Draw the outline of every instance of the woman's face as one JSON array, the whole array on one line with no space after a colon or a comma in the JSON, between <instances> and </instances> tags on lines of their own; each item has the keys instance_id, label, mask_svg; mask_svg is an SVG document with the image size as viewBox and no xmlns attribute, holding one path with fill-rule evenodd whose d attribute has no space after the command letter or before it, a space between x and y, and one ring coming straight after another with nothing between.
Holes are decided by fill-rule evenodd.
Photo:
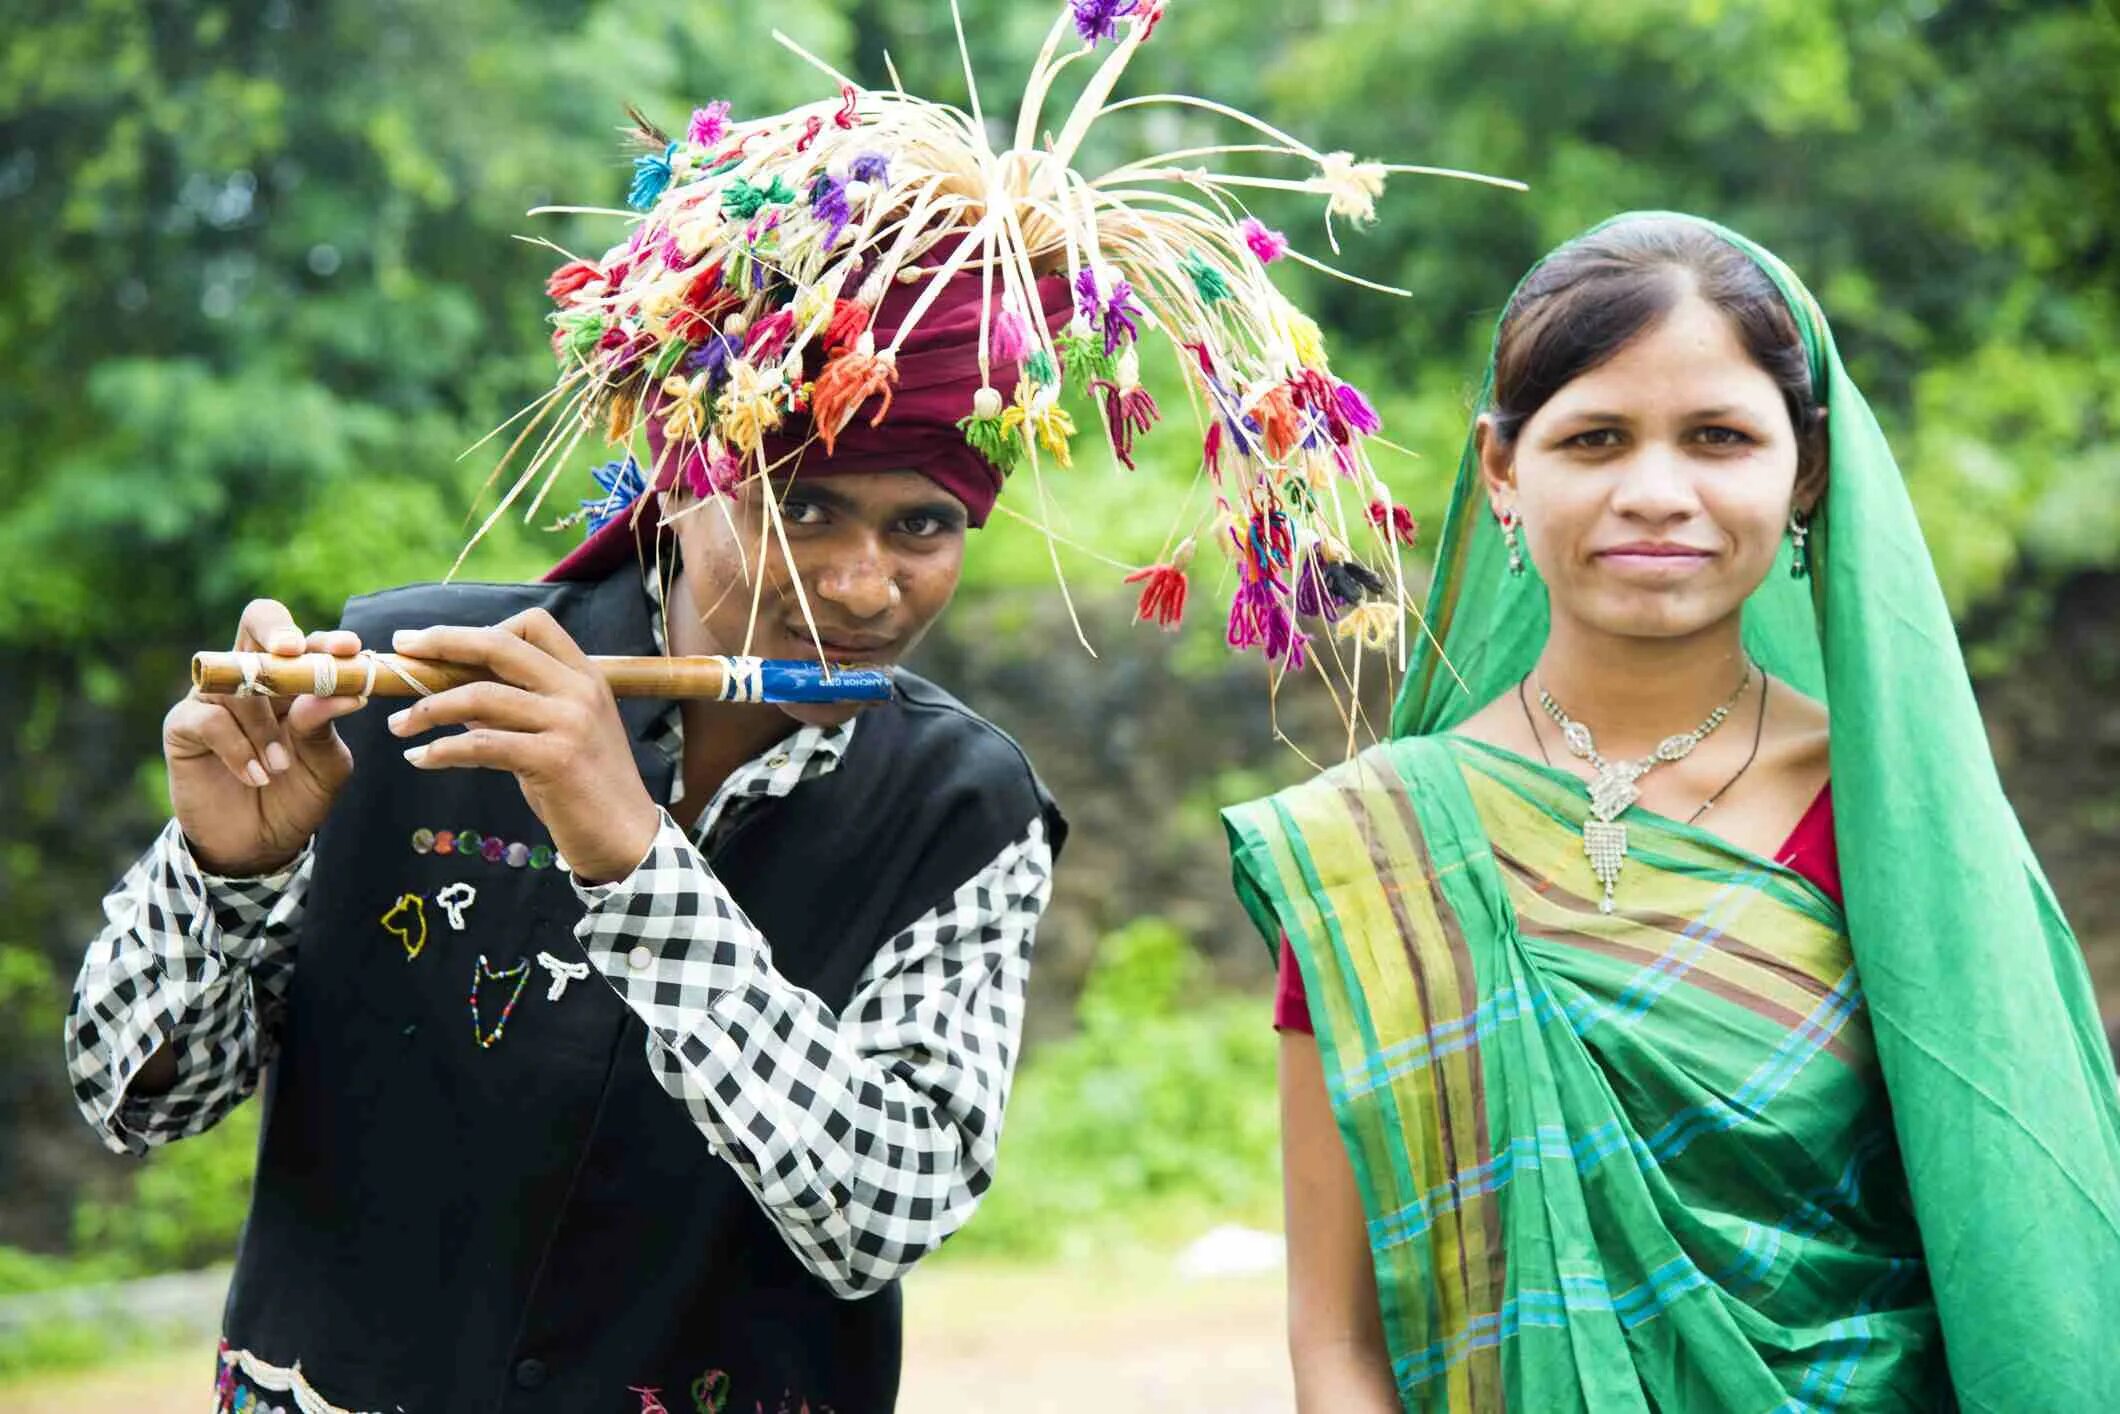
<instances>
[{"instance_id":1,"label":"woman's face","mask_svg":"<svg viewBox=\"0 0 2120 1414\"><path fill-rule=\"evenodd\" d=\"M1790 514L1799 464L1795 432L1779 386L1746 352L1728 317L1690 293L1668 314L1603 363L1568 383L1526 422L1513 446L1502 446L1485 424L1479 433L1483 468L1494 510L1518 514L1524 549L1548 586L1553 613L1598 631L1622 637L1681 638L1715 627L1733 616L1770 570Z\"/></svg>"}]
</instances>

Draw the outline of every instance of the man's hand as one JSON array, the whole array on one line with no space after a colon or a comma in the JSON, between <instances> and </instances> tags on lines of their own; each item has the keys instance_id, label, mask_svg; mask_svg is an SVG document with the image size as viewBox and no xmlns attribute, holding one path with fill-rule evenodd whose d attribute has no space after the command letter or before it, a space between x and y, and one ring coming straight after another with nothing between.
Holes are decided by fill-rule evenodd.
<instances>
[{"instance_id":1,"label":"man's hand","mask_svg":"<svg viewBox=\"0 0 2120 1414\"><path fill-rule=\"evenodd\" d=\"M271 873L292 860L316 831L352 770L352 756L336 732L335 720L362 705L359 698L231 696L192 693L178 702L164 719L163 740L173 811L200 865L212 873L238 876ZM257 599L245 609L235 641L236 650L289 656L318 651L349 658L361 651L358 637L344 630L302 634L283 604Z\"/></svg>"},{"instance_id":2,"label":"man's hand","mask_svg":"<svg viewBox=\"0 0 2120 1414\"><path fill-rule=\"evenodd\" d=\"M549 613L534 608L490 629L442 627L396 633L392 647L403 654L483 667L497 679L441 691L392 716L389 729L402 738L447 725L467 729L406 751L406 759L420 769L485 767L515 774L526 798L577 876L590 883L613 882L630 874L645 856L658 826L658 811L639 774L615 698L586 656Z\"/></svg>"}]
</instances>

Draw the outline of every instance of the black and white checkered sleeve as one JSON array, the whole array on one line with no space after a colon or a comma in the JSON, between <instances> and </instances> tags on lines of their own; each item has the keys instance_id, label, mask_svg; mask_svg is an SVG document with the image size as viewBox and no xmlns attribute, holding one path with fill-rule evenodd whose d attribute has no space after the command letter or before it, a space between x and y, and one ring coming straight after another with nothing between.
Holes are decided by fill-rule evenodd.
<instances>
[{"instance_id":1,"label":"black and white checkered sleeve","mask_svg":"<svg viewBox=\"0 0 2120 1414\"><path fill-rule=\"evenodd\" d=\"M735 1168L798 1257L843 1298L864 1297L896 1278L963 1224L991 1181L1023 1015L1033 936L1050 894L1053 858L1042 819L932 911L883 944L840 1015L774 971L771 950L679 827L669 817L635 874L615 884L577 888L590 907L577 932L590 960L647 1026L650 1067L723 1158Z\"/></svg>"},{"instance_id":2,"label":"black and white checkered sleeve","mask_svg":"<svg viewBox=\"0 0 2120 1414\"><path fill-rule=\"evenodd\" d=\"M106 924L87 950L66 1022L66 1052L76 1104L109 1149L132 1153L207 1130L251 1093L271 1052L274 1023L291 974L293 933L306 899L312 856L308 851L278 874L250 879L224 879L202 872L174 820L103 902ZM171 1045L177 1064L175 1084L166 1092L144 1097L128 1093L135 1075L164 1043Z\"/></svg>"}]
</instances>

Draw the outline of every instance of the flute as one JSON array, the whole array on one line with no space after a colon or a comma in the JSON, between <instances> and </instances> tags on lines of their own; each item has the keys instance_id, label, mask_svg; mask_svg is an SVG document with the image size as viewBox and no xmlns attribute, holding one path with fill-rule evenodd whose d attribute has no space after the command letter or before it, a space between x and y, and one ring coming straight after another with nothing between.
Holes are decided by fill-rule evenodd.
<instances>
[{"instance_id":1,"label":"flute","mask_svg":"<svg viewBox=\"0 0 2120 1414\"><path fill-rule=\"evenodd\" d=\"M827 704L889 701L896 693L890 669L861 667L833 667L806 660L778 660L725 656L667 657L594 656L589 660L617 696L712 700L731 703ZM387 653L365 652L345 658L319 652L285 656L254 652L196 652L190 677L197 692L239 696L420 697L495 676L481 667Z\"/></svg>"}]
</instances>

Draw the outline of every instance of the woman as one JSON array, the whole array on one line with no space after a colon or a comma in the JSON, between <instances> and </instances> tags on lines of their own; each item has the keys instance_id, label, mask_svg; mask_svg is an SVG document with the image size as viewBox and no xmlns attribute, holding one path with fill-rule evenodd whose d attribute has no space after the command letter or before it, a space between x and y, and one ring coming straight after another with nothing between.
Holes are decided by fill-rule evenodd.
<instances>
[{"instance_id":1,"label":"woman","mask_svg":"<svg viewBox=\"0 0 2120 1414\"><path fill-rule=\"evenodd\" d=\"M1284 958L1282 1065L1293 1353L1302 1408L1499 1410L2120 1409L2120 1113L2081 958L1998 784L1946 608L1891 456L1809 293L1774 256L1709 222L1655 213L1621 217L1558 249L1529 275L1509 303L1445 532L1430 620L1443 649L1417 658L1395 710L1394 739L1300 787L1228 812L1239 894Z\"/></svg>"}]
</instances>

